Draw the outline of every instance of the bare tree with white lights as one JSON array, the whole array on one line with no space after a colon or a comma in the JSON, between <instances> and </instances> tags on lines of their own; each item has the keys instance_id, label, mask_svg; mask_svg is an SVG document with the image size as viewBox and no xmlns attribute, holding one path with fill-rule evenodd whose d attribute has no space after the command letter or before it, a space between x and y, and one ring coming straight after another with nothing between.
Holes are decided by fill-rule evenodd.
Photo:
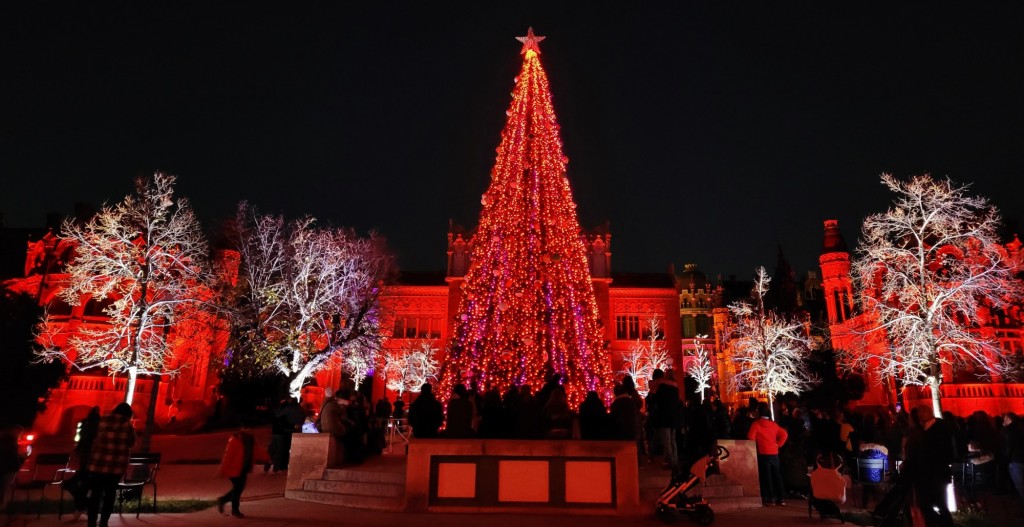
<instances>
[{"instance_id":1,"label":"bare tree with white lights","mask_svg":"<svg viewBox=\"0 0 1024 527\"><path fill-rule=\"evenodd\" d=\"M74 258L66 265L67 282L59 294L71 306L89 300L104 305L104 324L80 324L68 337L66 346L46 345L39 353L46 359L61 359L80 369L106 368L112 375L128 374L125 402L133 402L138 375L175 375L179 369L169 366L167 358L172 348L168 343L168 334L174 326L192 323L199 312L206 311L211 295L207 243L201 227L186 199L174 199L175 176L157 172L152 177L136 179L134 192L115 205L106 206L85 224L69 220L63 224L61 238L74 245ZM52 342L54 335L44 333L44 342Z\"/></svg>"},{"instance_id":2,"label":"bare tree with white lights","mask_svg":"<svg viewBox=\"0 0 1024 527\"><path fill-rule=\"evenodd\" d=\"M929 385L935 414L941 416L940 390L942 365L980 367L989 374L1002 373L1004 353L996 342L971 329L985 323L979 316L982 309L1001 309L1020 295L1020 286L1006 260L1005 250L998 243L999 212L986 198L969 195L967 186L960 186L947 179L937 180L927 175L918 175L904 181L883 173L881 182L897 196L889 211L866 217L862 229L862 238L853 267L861 306L873 325L869 331L882 334L889 346L887 353L850 355L859 366L876 368L883 377L897 378L907 385Z\"/></svg>"},{"instance_id":3,"label":"bare tree with white lights","mask_svg":"<svg viewBox=\"0 0 1024 527\"><path fill-rule=\"evenodd\" d=\"M435 356L437 350L429 341L423 340L410 344L386 354L384 360L384 377L387 388L398 393L400 399L405 391L415 393L419 392L423 384L435 380L440 370L440 366Z\"/></svg>"},{"instance_id":4,"label":"bare tree with white lights","mask_svg":"<svg viewBox=\"0 0 1024 527\"><path fill-rule=\"evenodd\" d=\"M655 368L664 370L670 367L671 363L666 344L663 339L663 334L658 316L653 316L645 322L649 333L644 341L638 338L628 351L622 353L622 369L616 373L620 375L629 375L633 378L638 393L645 398L649 390L648 382Z\"/></svg>"},{"instance_id":5,"label":"bare tree with white lights","mask_svg":"<svg viewBox=\"0 0 1024 527\"><path fill-rule=\"evenodd\" d=\"M350 352L343 355L341 362L342 371L349 375L352 380L354 389L358 391L364 379L374 371L376 361L377 351L376 347L366 346L353 348Z\"/></svg>"},{"instance_id":6,"label":"bare tree with white lights","mask_svg":"<svg viewBox=\"0 0 1024 527\"><path fill-rule=\"evenodd\" d=\"M737 302L728 307L736 320L731 339L732 357L737 370L734 382L738 384L749 384L753 390L766 393L774 420L774 399L776 395L790 392L797 394L810 388L815 382L806 365L812 341L804 324L766 309L764 303L771 279L764 268L760 267L756 272L753 294L753 303Z\"/></svg>"},{"instance_id":7,"label":"bare tree with white lights","mask_svg":"<svg viewBox=\"0 0 1024 527\"><path fill-rule=\"evenodd\" d=\"M234 354L251 362L257 369L276 371L288 378L290 395L298 399L302 387L310 376L330 364L333 359L345 364L366 356L379 348L384 337L380 330L379 311L379 293L391 270L391 259L385 250L383 240L375 236L361 237L346 229L316 227L313 217L287 222L280 216L258 214L242 204L236 220L237 242L241 255L238 291L232 304L233 314L232 346Z\"/></svg>"},{"instance_id":8,"label":"bare tree with white lights","mask_svg":"<svg viewBox=\"0 0 1024 527\"><path fill-rule=\"evenodd\" d=\"M700 335L693 340L695 348L694 354L695 360L687 373L698 384L694 391L700 395L702 404L705 399L705 393L710 387L710 381L714 372L710 362L709 355L701 340L707 337L704 335Z\"/></svg>"}]
</instances>

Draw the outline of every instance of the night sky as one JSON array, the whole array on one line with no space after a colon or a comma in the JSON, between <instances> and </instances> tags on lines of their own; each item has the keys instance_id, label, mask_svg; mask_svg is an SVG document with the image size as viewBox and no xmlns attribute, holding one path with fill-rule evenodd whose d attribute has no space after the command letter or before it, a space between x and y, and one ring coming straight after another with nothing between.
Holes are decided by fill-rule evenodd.
<instances>
[{"instance_id":1,"label":"night sky","mask_svg":"<svg viewBox=\"0 0 1024 527\"><path fill-rule=\"evenodd\" d=\"M824 219L837 219L852 245L864 215L883 210L891 199L877 179L884 170L905 176L926 171L966 183L1000 207L1015 233L1024 217L1024 11L1017 2L872 4L863 2L737 3L582 2L576 8L553 2L472 2L472 8L420 2L335 2L328 6L202 2L105 6L96 2L28 2L0 7L0 207L8 227L42 227L47 211L71 212L74 202L115 202L131 190L132 177L159 169L179 175L178 193L189 198L211 231L244 198L266 212L316 216L326 223L382 232L406 270L444 270L448 221L475 226L521 58L515 37L531 26L542 36L542 60L550 79L581 223L586 228L611 222L614 270L659 272L693 262L710 274L749 276L756 265L774 266L779 245L799 272L816 269Z\"/></svg>"}]
</instances>

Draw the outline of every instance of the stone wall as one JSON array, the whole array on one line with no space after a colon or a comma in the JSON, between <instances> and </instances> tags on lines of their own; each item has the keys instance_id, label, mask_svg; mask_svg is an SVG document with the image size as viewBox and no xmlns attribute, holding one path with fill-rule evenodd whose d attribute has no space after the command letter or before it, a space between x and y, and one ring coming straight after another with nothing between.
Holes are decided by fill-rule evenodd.
<instances>
[{"instance_id":1,"label":"stone wall","mask_svg":"<svg viewBox=\"0 0 1024 527\"><path fill-rule=\"evenodd\" d=\"M633 442L607 441L573 441L453 440L438 439L434 440L413 440L409 446L406 483L406 510L418 511L499 512L570 512L574 514L636 514L640 511L636 447Z\"/></svg>"}]
</instances>

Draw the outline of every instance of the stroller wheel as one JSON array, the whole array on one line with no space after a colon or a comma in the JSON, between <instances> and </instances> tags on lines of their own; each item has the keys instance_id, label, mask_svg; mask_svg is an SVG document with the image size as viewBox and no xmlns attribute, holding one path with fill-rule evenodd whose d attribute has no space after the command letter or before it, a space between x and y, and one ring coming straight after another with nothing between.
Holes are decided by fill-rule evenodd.
<instances>
[{"instance_id":1,"label":"stroller wheel","mask_svg":"<svg viewBox=\"0 0 1024 527\"><path fill-rule=\"evenodd\" d=\"M714 511L709 507L703 506L696 509L693 514L693 520L699 525L706 526L714 522Z\"/></svg>"},{"instance_id":2,"label":"stroller wheel","mask_svg":"<svg viewBox=\"0 0 1024 527\"><path fill-rule=\"evenodd\" d=\"M664 505L659 505L656 509L656 517L664 523L669 524L674 522L676 518L676 513Z\"/></svg>"}]
</instances>

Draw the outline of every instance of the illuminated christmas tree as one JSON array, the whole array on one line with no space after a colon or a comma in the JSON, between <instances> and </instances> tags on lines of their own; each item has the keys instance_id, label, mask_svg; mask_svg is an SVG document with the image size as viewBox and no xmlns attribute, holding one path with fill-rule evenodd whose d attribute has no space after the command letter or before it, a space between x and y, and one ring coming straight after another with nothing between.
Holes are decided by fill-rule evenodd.
<instances>
[{"instance_id":1,"label":"illuminated christmas tree","mask_svg":"<svg viewBox=\"0 0 1024 527\"><path fill-rule=\"evenodd\" d=\"M541 65L538 43L546 37L534 35L531 27L527 36L517 38L522 42L523 66L517 78L491 177L491 185L481 199L483 207L473 245L472 262L466 275L442 383L442 393L447 394L455 383L476 384L481 390L526 384L537 390L551 373L560 374L571 404L575 407L589 390L604 390L612 377L599 326L599 315L566 169L568 159L564 155L546 74Z\"/></svg>"}]
</instances>

